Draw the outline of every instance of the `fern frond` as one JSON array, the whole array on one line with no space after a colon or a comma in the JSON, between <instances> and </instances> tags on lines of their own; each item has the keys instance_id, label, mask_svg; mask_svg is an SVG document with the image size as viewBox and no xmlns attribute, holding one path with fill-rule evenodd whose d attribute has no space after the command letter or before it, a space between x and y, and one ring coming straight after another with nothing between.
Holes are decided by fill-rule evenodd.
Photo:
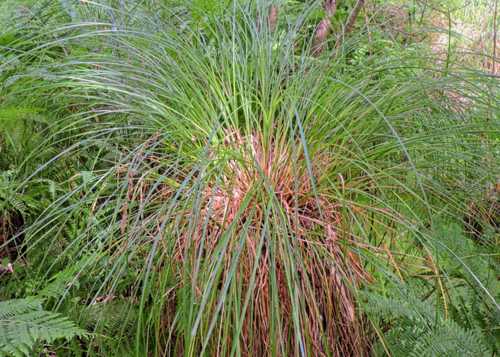
<instances>
[{"instance_id":1,"label":"fern frond","mask_svg":"<svg viewBox=\"0 0 500 357\"><path fill-rule=\"evenodd\" d=\"M395 325L384 337L394 356L413 356L417 357L438 356L486 356L492 353L485 340L485 335L477 327L466 328L450 318L446 318L436 306L429 301L423 301L413 292L417 289L410 290L401 285L395 285L390 291L390 295L386 296L371 292L362 292L365 302L364 311L369 315Z\"/></svg>"},{"instance_id":2,"label":"fern frond","mask_svg":"<svg viewBox=\"0 0 500 357\"><path fill-rule=\"evenodd\" d=\"M8 198L7 196L7 201L12 207L13 208L20 212L25 212L26 210L26 205L21 201L22 197L21 195L15 194L11 194Z\"/></svg>"},{"instance_id":3,"label":"fern frond","mask_svg":"<svg viewBox=\"0 0 500 357\"><path fill-rule=\"evenodd\" d=\"M108 335L116 336L125 335L134 328L137 321L138 315L137 310L129 302L120 300L106 303L99 303L88 306L85 310L84 316L85 316L84 326L89 329L96 329L96 331L102 330Z\"/></svg>"},{"instance_id":4,"label":"fern frond","mask_svg":"<svg viewBox=\"0 0 500 357\"><path fill-rule=\"evenodd\" d=\"M49 343L60 338L68 340L76 336L85 336L86 332L78 327L71 321L60 314L42 310L42 300L31 298L17 299L0 302L0 356L27 356L31 355L34 344L38 341L44 341Z\"/></svg>"},{"instance_id":5,"label":"fern frond","mask_svg":"<svg viewBox=\"0 0 500 357\"><path fill-rule=\"evenodd\" d=\"M491 355L491 351L488 350L487 346L484 342L480 332L473 330L466 330L451 320L446 320L436 328L432 330L427 330L418 340L415 344L412 352L410 356L418 357L427 356L484 356Z\"/></svg>"},{"instance_id":6,"label":"fern frond","mask_svg":"<svg viewBox=\"0 0 500 357\"><path fill-rule=\"evenodd\" d=\"M435 310L432 305L422 301L416 296L409 291L405 291L402 285L397 295L393 296L385 296L374 293L367 293L363 294L367 301L366 305L363 310L372 315L391 319L404 318L409 320L424 321L433 319L435 315Z\"/></svg>"},{"instance_id":7,"label":"fern frond","mask_svg":"<svg viewBox=\"0 0 500 357\"><path fill-rule=\"evenodd\" d=\"M0 302L0 321L9 320L13 318L17 315L19 315L30 312L30 311L41 310L41 300L37 299L29 298L24 299L14 299Z\"/></svg>"}]
</instances>

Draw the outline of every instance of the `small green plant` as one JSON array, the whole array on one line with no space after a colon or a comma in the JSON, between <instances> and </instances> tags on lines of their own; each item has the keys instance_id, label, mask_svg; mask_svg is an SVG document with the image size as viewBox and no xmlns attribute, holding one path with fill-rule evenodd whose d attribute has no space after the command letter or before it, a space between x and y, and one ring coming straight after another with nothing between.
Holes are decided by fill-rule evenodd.
<instances>
[{"instance_id":1,"label":"small green plant","mask_svg":"<svg viewBox=\"0 0 500 357\"><path fill-rule=\"evenodd\" d=\"M434 257L439 263L439 269L433 274L426 273L422 268L414 272L404 283L400 280L389 280L383 287L379 286L372 287L375 291L364 290L360 295L364 310L383 336L375 345L374 354L382 356L389 350L394 356L492 356L499 352L499 332L500 316L496 299L500 294L500 290L497 282L498 270L496 262L499 256L491 253L491 247L476 244L473 240L465 236L462 227L454 222L437 219L431 233L437 238ZM482 296L486 293L491 294L495 299L486 299ZM408 253L408 259L415 259L413 255Z\"/></svg>"},{"instance_id":2,"label":"small green plant","mask_svg":"<svg viewBox=\"0 0 500 357\"><path fill-rule=\"evenodd\" d=\"M43 342L50 343L58 339L62 339L69 340L75 337L84 337L88 334L82 329L78 328L75 324L65 317L57 313L42 310L42 300L35 298L26 298L24 299L16 299L0 302L0 356L33 356L33 349L37 342Z\"/></svg>"},{"instance_id":3,"label":"small green plant","mask_svg":"<svg viewBox=\"0 0 500 357\"><path fill-rule=\"evenodd\" d=\"M436 306L431 294L417 296L416 291L430 291L425 286L416 284L409 289L408 285L397 284L391 287L390 292L386 295L371 293L365 294L366 300L363 307L372 321L379 321L380 331L384 331L383 337L373 350L376 356L384 356L388 350L395 356L487 356L492 355L492 350L487 337L483 333L480 326L466 327L451 318L446 318L442 306Z\"/></svg>"}]
</instances>

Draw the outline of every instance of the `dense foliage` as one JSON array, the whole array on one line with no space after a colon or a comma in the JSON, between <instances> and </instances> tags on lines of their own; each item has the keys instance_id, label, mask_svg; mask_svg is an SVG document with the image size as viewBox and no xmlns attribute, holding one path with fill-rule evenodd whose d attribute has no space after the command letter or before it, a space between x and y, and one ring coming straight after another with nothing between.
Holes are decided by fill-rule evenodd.
<instances>
[{"instance_id":1,"label":"dense foliage","mask_svg":"<svg viewBox=\"0 0 500 357\"><path fill-rule=\"evenodd\" d=\"M499 296L500 156L499 86L495 45L486 44L472 56L460 55L464 40L453 28L489 9L490 2L476 1L464 8L461 1L261 1L106 0L92 1L50 0L31 1L9 0L0 5L0 307L0 355L123 356L217 355L408 356L493 356L499 354ZM496 31L495 16L483 18L481 26ZM430 31L440 23L443 31Z\"/></svg>"}]
</instances>

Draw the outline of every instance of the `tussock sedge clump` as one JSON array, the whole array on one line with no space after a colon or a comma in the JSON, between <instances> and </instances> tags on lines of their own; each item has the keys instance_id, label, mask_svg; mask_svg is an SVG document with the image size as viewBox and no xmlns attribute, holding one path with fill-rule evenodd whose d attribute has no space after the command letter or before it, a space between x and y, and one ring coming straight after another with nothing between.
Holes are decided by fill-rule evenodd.
<instances>
[{"instance_id":1,"label":"tussock sedge clump","mask_svg":"<svg viewBox=\"0 0 500 357\"><path fill-rule=\"evenodd\" d=\"M15 93L35 102L46 102L53 109L52 132L39 148L54 147L59 152L24 178L24 187L51 170L65 170L68 159L73 162L61 183L70 191L55 196L51 204L25 229L26 259L43 249L31 263L41 266L36 275L40 284L48 284L67 264L78 264L65 286L65 295L78 288L76 280L86 281L87 298L70 302L83 313L114 299L124 301L139 314L123 313L123 319L134 318L113 334L137 355L368 356L379 339L384 342L378 320L365 315L361 291L387 280L404 283L409 275L432 272L423 279L433 284L437 304L448 306L447 279L432 254L443 245L429 231L437 216L460 220L470 201L498 166L486 153L489 145L485 137L498 130L498 121L489 119L499 111L483 98L492 78L440 75L413 57L376 57L359 66L351 58L359 40L354 33L339 46L322 43L324 52L311 54L314 40L302 31L307 15L297 17L294 22L257 20L259 12L234 5L222 18L207 19L199 29L179 26L179 17L163 18L138 7L131 13L90 2L81 5L69 25L48 26L38 36L41 42L2 65L5 71L37 58L20 79L30 84ZM468 112L447 110L446 87L459 85L474 105ZM472 279L482 300L497 309L495 298L479 279ZM88 350L97 354L98 347L89 344ZM474 275L460 259L462 268Z\"/></svg>"}]
</instances>

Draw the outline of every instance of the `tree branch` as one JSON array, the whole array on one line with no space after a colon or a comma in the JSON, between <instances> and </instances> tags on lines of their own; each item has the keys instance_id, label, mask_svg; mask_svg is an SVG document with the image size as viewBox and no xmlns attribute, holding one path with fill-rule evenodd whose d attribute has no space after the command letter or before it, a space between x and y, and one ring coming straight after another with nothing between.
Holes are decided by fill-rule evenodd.
<instances>
[{"instance_id":1,"label":"tree branch","mask_svg":"<svg viewBox=\"0 0 500 357\"><path fill-rule=\"evenodd\" d=\"M492 69L492 73L496 75L496 60L497 30L497 16L498 4L498 0L495 0L493 20L493 50Z\"/></svg>"}]
</instances>

